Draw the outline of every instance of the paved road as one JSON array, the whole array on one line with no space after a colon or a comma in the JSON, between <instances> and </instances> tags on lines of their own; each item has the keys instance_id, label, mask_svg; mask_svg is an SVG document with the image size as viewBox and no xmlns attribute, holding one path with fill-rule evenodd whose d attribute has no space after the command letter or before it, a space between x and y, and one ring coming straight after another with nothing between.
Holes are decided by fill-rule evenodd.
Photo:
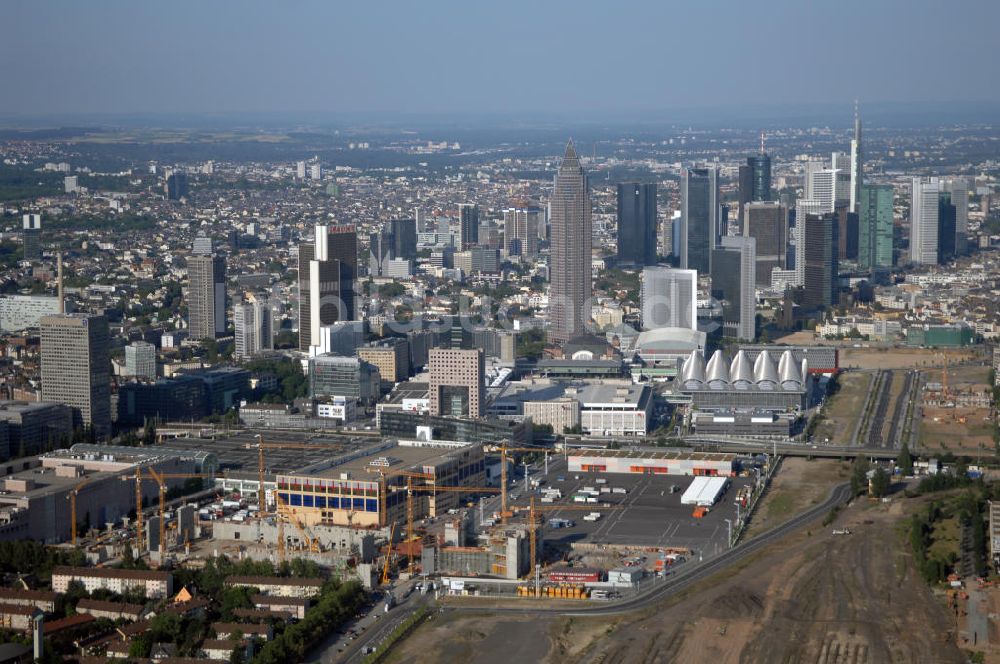
<instances>
[{"instance_id":1,"label":"paved road","mask_svg":"<svg viewBox=\"0 0 1000 664\"><path fill-rule=\"evenodd\" d=\"M989 643L989 623L988 606L985 594L977 589L970 589L967 604L967 612L966 633L969 645L984 649Z\"/></svg>"},{"instance_id":2,"label":"paved road","mask_svg":"<svg viewBox=\"0 0 1000 664\"><path fill-rule=\"evenodd\" d=\"M305 661L310 662L353 662L361 662L365 656L364 650L369 646L377 646L400 624L412 615L418 608L427 604L431 598L414 592L406 596L406 590L416 582L408 582L391 589L395 595L402 598L389 612L384 611L385 600L382 596L360 617L346 624L338 631L328 635L324 642L315 648Z\"/></svg>"}]
</instances>

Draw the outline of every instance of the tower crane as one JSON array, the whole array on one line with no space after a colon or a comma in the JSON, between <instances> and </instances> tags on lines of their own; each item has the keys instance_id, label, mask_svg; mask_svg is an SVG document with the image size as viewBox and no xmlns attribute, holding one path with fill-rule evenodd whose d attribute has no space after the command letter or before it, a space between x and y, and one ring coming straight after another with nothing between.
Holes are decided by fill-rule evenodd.
<instances>
[{"instance_id":1,"label":"tower crane","mask_svg":"<svg viewBox=\"0 0 1000 664\"><path fill-rule=\"evenodd\" d=\"M89 483L90 478L85 478L80 482L69 492L68 497L70 501L71 515L71 542L74 547L77 543L78 528L77 519L77 495L83 487Z\"/></svg>"},{"instance_id":2,"label":"tower crane","mask_svg":"<svg viewBox=\"0 0 1000 664\"><path fill-rule=\"evenodd\" d=\"M141 555L144 543L144 537L142 499L142 491L141 484L143 480L153 480L158 484L159 490L159 544L161 559L166 553L166 521L165 517L166 507L166 494L169 488L166 481L170 479L212 478L211 474L195 473L160 473L152 468L147 468L148 475L144 476L141 467L137 467L135 477L123 476L123 480L134 480L136 484L136 494L137 532L136 541Z\"/></svg>"},{"instance_id":3,"label":"tower crane","mask_svg":"<svg viewBox=\"0 0 1000 664\"><path fill-rule=\"evenodd\" d=\"M391 525L390 530L386 555L381 578L381 584L384 585L388 583L388 578L391 555L392 553L393 537L396 525L395 522Z\"/></svg>"},{"instance_id":4,"label":"tower crane","mask_svg":"<svg viewBox=\"0 0 1000 664\"><path fill-rule=\"evenodd\" d=\"M318 539L280 497L276 493L276 504L279 521L283 518L290 520L304 538L307 543L308 549L311 553L318 553L320 552ZM284 537L282 536L279 543L279 550L284 552Z\"/></svg>"},{"instance_id":5,"label":"tower crane","mask_svg":"<svg viewBox=\"0 0 1000 664\"><path fill-rule=\"evenodd\" d=\"M414 492L419 491L424 491L434 493L438 492L471 493L495 493L501 490L494 487L454 486L420 485L416 486L412 485L412 477L407 477L407 523L408 549L411 569L413 564L412 547L414 536L413 502L412 500Z\"/></svg>"},{"instance_id":6,"label":"tower crane","mask_svg":"<svg viewBox=\"0 0 1000 664\"><path fill-rule=\"evenodd\" d=\"M248 443L245 447L250 448L256 445L258 452L258 496L259 516L263 517L267 513L266 506L266 492L264 487L265 467L265 449L289 449L312 450L322 450L327 448L323 445L299 443L280 443L264 442L262 436L258 435L256 444Z\"/></svg>"},{"instance_id":7,"label":"tower crane","mask_svg":"<svg viewBox=\"0 0 1000 664\"><path fill-rule=\"evenodd\" d=\"M533 569L536 564L537 544L537 530L539 525L537 521L537 513L547 511L560 511L565 510L574 511L593 511L596 509L604 511L613 511L622 508L616 507L597 507L590 505L569 505L565 504L555 505L545 505L537 506L535 502L535 497L531 496L528 509L530 514L528 518L529 524L530 560Z\"/></svg>"},{"instance_id":8,"label":"tower crane","mask_svg":"<svg viewBox=\"0 0 1000 664\"><path fill-rule=\"evenodd\" d=\"M507 457L509 452L513 452L534 453L543 452L547 454L553 450L541 447L508 447L505 441L500 445L501 459L501 524L507 524L507 518L511 515L508 509Z\"/></svg>"}]
</instances>

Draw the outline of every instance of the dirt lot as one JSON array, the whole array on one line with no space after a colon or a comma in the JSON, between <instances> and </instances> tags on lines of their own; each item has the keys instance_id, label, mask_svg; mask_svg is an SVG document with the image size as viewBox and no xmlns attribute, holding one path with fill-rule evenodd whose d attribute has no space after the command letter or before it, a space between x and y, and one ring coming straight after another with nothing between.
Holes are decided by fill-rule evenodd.
<instances>
[{"instance_id":1,"label":"dirt lot","mask_svg":"<svg viewBox=\"0 0 1000 664\"><path fill-rule=\"evenodd\" d=\"M874 376L870 373L846 372L839 377L840 390L831 397L823 409L824 420L815 428L814 440L819 441L829 440L834 444L849 444L858 420L864 412L865 399Z\"/></svg>"},{"instance_id":2,"label":"dirt lot","mask_svg":"<svg viewBox=\"0 0 1000 664\"><path fill-rule=\"evenodd\" d=\"M960 362L977 358L976 352L967 350L945 350L910 348L849 348L840 348L839 357L840 368L887 369L902 369L936 367L942 366L941 353L947 354L949 364L956 364Z\"/></svg>"},{"instance_id":3,"label":"dirt lot","mask_svg":"<svg viewBox=\"0 0 1000 664\"><path fill-rule=\"evenodd\" d=\"M943 605L918 577L898 523L909 509L919 508L920 500L908 504L872 505L866 502L847 508L835 524L853 530L850 536L833 536L829 528L813 526L750 558L739 566L660 605L636 614L608 618L516 617L463 614L427 624L399 647L391 662L563 662L619 664L673 662L710 662L717 664L768 662L822 664L945 663L966 661L954 643L956 626Z\"/></svg>"},{"instance_id":4,"label":"dirt lot","mask_svg":"<svg viewBox=\"0 0 1000 664\"><path fill-rule=\"evenodd\" d=\"M993 453L994 448L992 422L989 418L989 409L981 408L939 408L924 406L921 420L919 437L921 449L947 451L959 454Z\"/></svg>"},{"instance_id":5,"label":"dirt lot","mask_svg":"<svg viewBox=\"0 0 1000 664\"><path fill-rule=\"evenodd\" d=\"M802 457L788 457L783 459L781 465L751 522L747 535L749 537L762 533L782 523L808 507L824 500L834 485L849 481L849 464L836 460L808 460Z\"/></svg>"}]
</instances>

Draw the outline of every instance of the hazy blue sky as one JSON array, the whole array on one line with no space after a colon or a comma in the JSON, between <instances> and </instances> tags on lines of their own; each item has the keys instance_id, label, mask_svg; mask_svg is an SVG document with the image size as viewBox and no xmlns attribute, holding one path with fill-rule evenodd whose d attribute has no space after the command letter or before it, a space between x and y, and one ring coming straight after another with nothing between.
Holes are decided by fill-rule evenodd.
<instances>
[{"instance_id":1,"label":"hazy blue sky","mask_svg":"<svg viewBox=\"0 0 1000 664\"><path fill-rule=\"evenodd\" d=\"M253 0L88 1L4 0L0 5L0 113L370 111L422 113L620 112L748 104L841 103L859 96L865 102L948 101L1000 101L1000 77L994 32L1000 23L999 0L823 0L660 0L601 2L546 0L352 2L291 0L260 2Z\"/></svg>"}]
</instances>

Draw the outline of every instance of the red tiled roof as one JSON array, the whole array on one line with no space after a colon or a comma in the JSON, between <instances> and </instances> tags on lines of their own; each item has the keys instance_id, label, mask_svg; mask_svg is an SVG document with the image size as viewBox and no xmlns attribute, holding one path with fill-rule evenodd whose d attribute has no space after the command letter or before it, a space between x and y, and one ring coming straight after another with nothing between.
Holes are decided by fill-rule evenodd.
<instances>
[{"instance_id":1,"label":"red tiled roof","mask_svg":"<svg viewBox=\"0 0 1000 664\"><path fill-rule=\"evenodd\" d=\"M44 623L43 628L43 633L47 635L89 623L97 620L89 614L75 614L75 615L49 622Z\"/></svg>"}]
</instances>

